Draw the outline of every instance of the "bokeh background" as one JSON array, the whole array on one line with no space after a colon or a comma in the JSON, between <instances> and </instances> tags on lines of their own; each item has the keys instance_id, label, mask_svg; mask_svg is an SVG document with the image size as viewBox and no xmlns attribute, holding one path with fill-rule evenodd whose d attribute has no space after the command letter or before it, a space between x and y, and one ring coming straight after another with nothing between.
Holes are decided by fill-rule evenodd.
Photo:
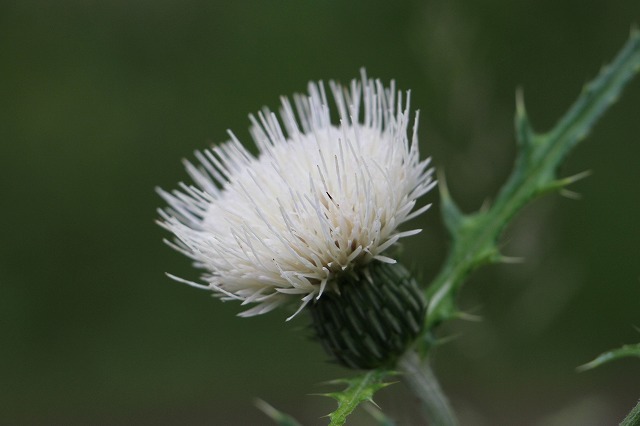
<instances>
[{"instance_id":1,"label":"bokeh background","mask_svg":"<svg viewBox=\"0 0 640 426\"><path fill-rule=\"evenodd\" d=\"M308 80L351 80L364 65L370 75L412 90L413 106L421 111L421 150L446 172L453 195L467 212L490 200L509 171L514 157L513 118L515 88L522 87L536 129L547 130L576 97L582 87L625 42L632 22L640 23L640 3L635 0L597 0L259 1L82 1L0 1L0 423L16 425L271 424L252 404L260 396L308 425L322 425L334 402L311 394L330 390L319 383L347 374L328 363L319 346L309 340L305 317L286 323L283 311L252 319L236 318L240 306L211 299L208 294L168 280L164 271L194 279L198 276L187 260L161 243L167 235L154 222L161 202L153 187L172 188L187 177L180 162L195 150L225 140L228 127L248 142L248 114L265 105L276 108L279 96L304 91ZM461 295L461 305L483 321L451 323L441 334L452 338L435 353L435 369L465 425L615 425L640 396L640 362L631 358L579 375L574 369L604 350L640 340L640 248L640 81L635 81L562 168L563 176L591 169L594 174L571 188L583 195L579 202L552 195L527 208L504 236L504 253L526 258L522 264L486 268L475 274ZM404 261L420 270L427 284L441 264L448 242L436 208L416 222L425 232L405 242ZM376 402L401 424L414 424L415 402L399 384L381 392ZM370 424L370 418L360 413L352 424ZM439 202L435 191L426 202Z\"/></svg>"}]
</instances>

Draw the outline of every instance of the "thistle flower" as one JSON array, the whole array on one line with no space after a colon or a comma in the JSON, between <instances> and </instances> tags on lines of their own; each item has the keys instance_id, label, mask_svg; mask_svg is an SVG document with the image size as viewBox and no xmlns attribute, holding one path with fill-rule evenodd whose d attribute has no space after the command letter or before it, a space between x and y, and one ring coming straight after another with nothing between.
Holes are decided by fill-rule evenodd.
<instances>
[{"instance_id":1,"label":"thistle flower","mask_svg":"<svg viewBox=\"0 0 640 426\"><path fill-rule=\"evenodd\" d=\"M362 276L371 283L370 265L396 263L387 253L401 238L416 234L421 230L398 231L399 226L426 211L429 205L416 209L416 201L434 186L428 159L420 161L417 137L417 112L413 120L412 134L408 134L410 123L409 96L396 91L394 82L387 89L378 81L368 79L363 71L361 81L352 81L348 89L330 81L330 87L339 120L338 124L332 123L328 99L323 83L309 83L307 95L295 95L292 102L282 97L279 117L266 109L250 118L252 136L259 154L252 155L231 132L229 142L195 154L197 164L185 161L186 170L196 185L179 184L180 188L171 192L157 190L170 207L159 211L162 226L176 236L171 246L191 258L196 266L204 271L201 278L206 284L199 284L171 276L176 280L212 291L224 300L237 299L244 305L256 304L239 315L248 316L262 314L291 301L299 302L297 313L312 302L322 300L325 293L340 294L340 280L358 281Z\"/></svg>"}]
</instances>

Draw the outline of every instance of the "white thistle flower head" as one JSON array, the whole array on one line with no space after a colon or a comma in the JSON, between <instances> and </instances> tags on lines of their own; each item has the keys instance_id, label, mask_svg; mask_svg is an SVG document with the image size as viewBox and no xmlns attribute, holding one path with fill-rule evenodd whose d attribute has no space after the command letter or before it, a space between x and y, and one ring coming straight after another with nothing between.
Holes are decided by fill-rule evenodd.
<instances>
[{"instance_id":1,"label":"white thistle flower head","mask_svg":"<svg viewBox=\"0 0 640 426\"><path fill-rule=\"evenodd\" d=\"M255 306L239 315L250 316L265 313L292 300L301 302L297 313L315 298L320 298L324 292L339 292L336 277L365 271L371 261L395 263L386 253L401 238L416 234L421 230L398 231L399 225L427 211L429 204L416 209L416 200L435 186L428 160L420 160L417 136L418 114L410 118L409 96L396 91L394 81L386 89L380 81L368 79L363 70L361 81L352 81L348 89L330 81L330 87L339 121L334 123L323 83L309 83L307 95L295 95L292 103L283 97L279 117L266 109L251 118L251 133L259 153L253 156L230 131L230 141L196 154L197 163L184 162L195 185L180 184L180 189L169 192L158 190L170 207L159 211L162 226L175 235L170 245L192 259L197 267L203 270L203 285L172 277L188 284L211 290L224 299L236 299Z\"/></svg>"}]
</instances>

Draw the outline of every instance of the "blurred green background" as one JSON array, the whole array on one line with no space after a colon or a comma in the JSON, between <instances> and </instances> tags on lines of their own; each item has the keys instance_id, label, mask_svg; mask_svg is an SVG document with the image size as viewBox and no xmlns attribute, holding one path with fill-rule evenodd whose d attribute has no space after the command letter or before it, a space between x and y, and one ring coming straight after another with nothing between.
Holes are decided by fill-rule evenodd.
<instances>
[{"instance_id":1,"label":"blurred green background","mask_svg":"<svg viewBox=\"0 0 640 426\"><path fill-rule=\"evenodd\" d=\"M274 1L79 1L0 1L0 423L46 425L270 424L251 404L259 396L310 425L322 425L334 402L310 394L329 390L318 383L346 375L340 368L327 364L320 347L309 340L304 317L285 324L283 311L252 319L238 319L239 305L212 300L208 294L168 280L165 271L193 279L198 275L186 259L160 242L167 235L153 222L162 203L153 187L172 188L187 177L179 159L192 157L192 151L225 140L228 127L249 142L247 114L265 105L276 108L279 96L305 90L308 80L333 79L348 82L365 65L370 75L412 90L413 106L421 111L421 148L447 175L453 195L468 212L491 198L510 170L514 153L512 125L515 89L522 86L534 127L547 130L576 97L580 89L625 42L631 24L640 22L640 2L584 0ZM640 82L636 81L561 169L563 176L591 169L594 175L572 187L584 196L579 202L552 195L528 208L504 236L504 253L525 258L524 264L486 268L475 275L460 297L463 308L483 317L483 322L455 322L441 332L455 338L436 352L435 367L465 425L594 425L615 424L640 398L640 361L626 360L578 375L574 369L604 350L640 340L634 325L640 326L640 186ZM418 221L425 232L405 242L405 262L421 270L427 283L437 272L448 243L436 208ZM416 402L397 384L380 393L377 402L401 424L411 424ZM354 418L354 424L370 424L365 414ZM438 203L435 191L427 201Z\"/></svg>"}]
</instances>

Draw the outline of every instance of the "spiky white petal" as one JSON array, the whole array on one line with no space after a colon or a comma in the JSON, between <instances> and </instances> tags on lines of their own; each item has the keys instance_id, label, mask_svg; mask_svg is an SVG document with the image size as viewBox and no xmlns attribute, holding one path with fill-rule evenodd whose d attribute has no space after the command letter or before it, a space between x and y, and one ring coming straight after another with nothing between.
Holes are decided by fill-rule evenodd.
<instances>
[{"instance_id":1,"label":"spiky white petal","mask_svg":"<svg viewBox=\"0 0 640 426\"><path fill-rule=\"evenodd\" d=\"M429 206L414 210L417 199L434 187L429 159L420 162L417 137L417 112L414 119L412 135L408 135L410 116L408 93L405 100L392 83L387 89L380 82L368 79L363 73L361 81L352 81L349 89L330 83L340 123L332 124L324 84L309 83L308 94L294 96L295 109L287 98L283 98L280 114L283 129L277 116L266 109L251 118L251 133L260 153L255 157L230 132L230 141L206 151L196 152L197 164L184 163L195 185L180 184L180 189L170 192L158 191L170 206L160 212L162 225L176 236L174 248L193 259L197 267L205 271L202 278L209 288L225 299L239 299L243 304L257 304L240 315L249 316L267 312L293 299L301 301L300 309L325 291L335 291L335 277L343 273L349 273L375 259L384 262L396 262L384 253L401 238L415 234L420 230L398 232L399 225L427 210Z\"/></svg>"}]
</instances>

